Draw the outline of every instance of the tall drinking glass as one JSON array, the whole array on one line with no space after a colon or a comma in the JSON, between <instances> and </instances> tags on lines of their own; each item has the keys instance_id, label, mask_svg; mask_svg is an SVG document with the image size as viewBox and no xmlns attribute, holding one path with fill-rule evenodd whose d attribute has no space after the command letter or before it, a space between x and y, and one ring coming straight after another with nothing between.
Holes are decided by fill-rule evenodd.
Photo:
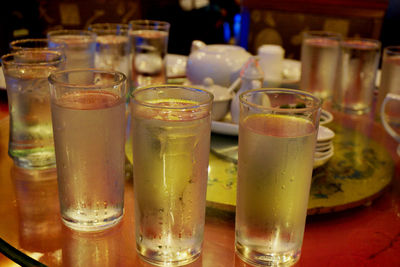
<instances>
[{"instance_id":1,"label":"tall drinking glass","mask_svg":"<svg viewBox=\"0 0 400 267\"><path fill-rule=\"evenodd\" d=\"M54 168L56 163L55 158L51 116L49 86L47 79L50 73L63 67L64 62L64 58L61 53L44 49L42 50L24 50L5 55L1 58L3 71L5 78L8 98L10 118L10 125L8 153L16 165L23 168L34 169Z\"/></svg>"},{"instance_id":2,"label":"tall drinking glass","mask_svg":"<svg viewBox=\"0 0 400 267\"><path fill-rule=\"evenodd\" d=\"M49 79L51 86L51 106L57 166L60 205L62 220L68 227L84 231L98 230L110 227L120 221L123 215L124 175L124 166L125 154L124 150L125 130L125 97L126 91L124 74L117 72L92 69L78 69L56 72L50 75ZM82 80L76 80L78 76Z\"/></svg>"},{"instance_id":3,"label":"tall drinking glass","mask_svg":"<svg viewBox=\"0 0 400 267\"><path fill-rule=\"evenodd\" d=\"M132 64L132 76L134 88L142 87L157 84L165 84L167 80L166 71L166 58L170 25L168 22L147 20L134 20L129 22L130 30L130 34L132 41L132 50L133 55Z\"/></svg>"},{"instance_id":4,"label":"tall drinking glass","mask_svg":"<svg viewBox=\"0 0 400 267\"><path fill-rule=\"evenodd\" d=\"M236 212L236 251L239 257L250 264L272 266L284 266L293 264L298 261L300 257L313 167L313 157L317 134L321 105L321 100L309 93L302 91L286 89L258 89L245 92L240 95L240 106L238 169Z\"/></svg>"},{"instance_id":5,"label":"tall drinking glass","mask_svg":"<svg viewBox=\"0 0 400 267\"><path fill-rule=\"evenodd\" d=\"M382 67L380 83L377 106L377 116L381 115L379 112L383 101L385 97L388 93L400 94L400 46L390 46L385 48L383 52ZM399 117L400 111L400 105L394 105L390 102L387 106L388 111L397 109L396 114L398 114L397 117Z\"/></svg>"},{"instance_id":6,"label":"tall drinking glass","mask_svg":"<svg viewBox=\"0 0 400 267\"><path fill-rule=\"evenodd\" d=\"M183 86L165 85L154 87L147 87L133 92L132 105L134 193L135 199L135 226L137 251L144 260L154 264L181 265L191 262L198 258L201 252L203 239L210 139L211 108L213 97L211 93L202 90Z\"/></svg>"},{"instance_id":7,"label":"tall drinking glass","mask_svg":"<svg viewBox=\"0 0 400 267\"><path fill-rule=\"evenodd\" d=\"M96 43L96 34L92 32L88 31L80 30L58 30L48 32L47 36L49 40L51 46L55 46L60 44L64 44L65 46L64 52L66 57L66 69L85 68L94 68L94 62Z\"/></svg>"},{"instance_id":8,"label":"tall drinking glass","mask_svg":"<svg viewBox=\"0 0 400 267\"><path fill-rule=\"evenodd\" d=\"M48 40L49 39L43 38L32 38L30 39L25 39L17 40L10 42L10 47L12 51L26 50L45 49L57 51L61 53L64 53L65 45L62 43L53 43Z\"/></svg>"},{"instance_id":9,"label":"tall drinking glass","mask_svg":"<svg viewBox=\"0 0 400 267\"><path fill-rule=\"evenodd\" d=\"M341 39L341 35L333 32L317 31L309 31L304 33L303 38L301 52L301 78L300 87L301 89L312 93L316 96L322 99L331 99L334 89L334 84L339 57L339 53L340 49L339 44Z\"/></svg>"},{"instance_id":10,"label":"tall drinking glass","mask_svg":"<svg viewBox=\"0 0 400 267\"><path fill-rule=\"evenodd\" d=\"M110 69L124 73L127 78L127 84L130 85L131 69L131 56L129 36L128 34L129 30L129 25L125 24L107 23L98 23L89 25L88 30L94 32L97 36L96 40L95 67L97 68Z\"/></svg>"},{"instance_id":11,"label":"tall drinking glass","mask_svg":"<svg viewBox=\"0 0 400 267\"><path fill-rule=\"evenodd\" d=\"M380 49L381 45L378 40L366 39L350 38L342 41L337 75L335 86L335 93L333 99L334 107L347 113L362 114L367 113L370 111L372 104L373 94L380 55Z\"/></svg>"}]
</instances>

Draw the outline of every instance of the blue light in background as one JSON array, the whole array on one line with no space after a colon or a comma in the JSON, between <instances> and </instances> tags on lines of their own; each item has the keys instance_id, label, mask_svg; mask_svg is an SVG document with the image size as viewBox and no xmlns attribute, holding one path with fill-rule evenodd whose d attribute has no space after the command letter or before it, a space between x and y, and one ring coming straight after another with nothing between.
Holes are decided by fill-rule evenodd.
<instances>
[{"instance_id":1,"label":"blue light in background","mask_svg":"<svg viewBox=\"0 0 400 267\"><path fill-rule=\"evenodd\" d=\"M230 41L231 35L230 26L228 22L224 22L223 24L224 38L225 43L228 43Z\"/></svg>"}]
</instances>

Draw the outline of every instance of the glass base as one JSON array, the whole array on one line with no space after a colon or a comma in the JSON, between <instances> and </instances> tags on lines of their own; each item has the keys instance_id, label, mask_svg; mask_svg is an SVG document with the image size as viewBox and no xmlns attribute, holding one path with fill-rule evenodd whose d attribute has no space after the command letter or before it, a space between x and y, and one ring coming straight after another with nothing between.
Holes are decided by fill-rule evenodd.
<instances>
[{"instance_id":1,"label":"glass base","mask_svg":"<svg viewBox=\"0 0 400 267\"><path fill-rule=\"evenodd\" d=\"M195 261L200 256L201 250L192 249L188 249L174 252L169 251L165 252L158 250L149 249L142 246L138 244L136 244L137 251L140 258L149 263L154 265L161 266L179 266L186 265Z\"/></svg>"},{"instance_id":2,"label":"glass base","mask_svg":"<svg viewBox=\"0 0 400 267\"><path fill-rule=\"evenodd\" d=\"M62 217L63 224L70 228L74 230L85 232L90 232L101 231L112 227L116 225L122 220L123 216L123 212L117 217L115 216L111 217L101 220L84 221L68 218L70 217Z\"/></svg>"},{"instance_id":3,"label":"glass base","mask_svg":"<svg viewBox=\"0 0 400 267\"><path fill-rule=\"evenodd\" d=\"M295 264L300 258L301 253L301 249L292 251L281 252L273 253L263 253L242 245L240 242L236 242L235 248L236 252L240 259L249 264L256 266L291 266Z\"/></svg>"}]
</instances>

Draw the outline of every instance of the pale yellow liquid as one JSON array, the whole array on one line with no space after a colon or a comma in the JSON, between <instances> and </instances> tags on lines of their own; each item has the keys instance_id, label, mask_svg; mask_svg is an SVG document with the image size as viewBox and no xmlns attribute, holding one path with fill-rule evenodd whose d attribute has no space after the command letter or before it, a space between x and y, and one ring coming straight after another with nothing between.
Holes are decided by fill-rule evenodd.
<instances>
[{"instance_id":1,"label":"pale yellow liquid","mask_svg":"<svg viewBox=\"0 0 400 267\"><path fill-rule=\"evenodd\" d=\"M313 156L316 132L312 124L304 119L277 115L252 115L240 122L237 200L236 217L236 248L240 256L251 263L273 264L282 263L293 263L299 259L303 236L313 164Z\"/></svg>"},{"instance_id":2,"label":"pale yellow liquid","mask_svg":"<svg viewBox=\"0 0 400 267\"><path fill-rule=\"evenodd\" d=\"M192 261L199 256L203 237L206 189L210 138L210 113L204 110L186 110L160 109L133 105L132 112L133 134L133 159L135 202L135 220L137 249L142 257L146 260L156 264L168 263L175 264L180 264ZM185 104L174 100L159 104L173 106Z\"/></svg>"}]
</instances>

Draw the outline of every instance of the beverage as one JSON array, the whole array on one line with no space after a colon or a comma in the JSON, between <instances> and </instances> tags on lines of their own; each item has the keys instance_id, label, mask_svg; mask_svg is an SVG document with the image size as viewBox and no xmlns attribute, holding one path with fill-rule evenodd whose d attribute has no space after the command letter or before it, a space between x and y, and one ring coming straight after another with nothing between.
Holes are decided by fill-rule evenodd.
<instances>
[{"instance_id":1,"label":"beverage","mask_svg":"<svg viewBox=\"0 0 400 267\"><path fill-rule=\"evenodd\" d=\"M304 41L302 45L301 56L302 67L301 76L301 83L300 85L301 89L312 93L316 96L322 99L330 99L332 96L336 74L336 70L338 62L339 50L339 40L324 38L311 38Z\"/></svg>"},{"instance_id":2,"label":"beverage","mask_svg":"<svg viewBox=\"0 0 400 267\"><path fill-rule=\"evenodd\" d=\"M157 264L181 264L188 263L196 259L200 255L203 237L205 213L205 206L210 138L210 101L207 106L196 106L197 102L170 98L148 101L148 105L141 105L134 101L132 107L133 139L133 161L134 177L136 243L139 254L147 261Z\"/></svg>"},{"instance_id":3,"label":"beverage","mask_svg":"<svg viewBox=\"0 0 400 267\"><path fill-rule=\"evenodd\" d=\"M126 36L122 36L109 34L107 35L102 35L97 37L97 49L95 57L95 64L96 68L102 68L115 70L123 73L128 76L129 74L130 57L129 44L129 38Z\"/></svg>"},{"instance_id":4,"label":"beverage","mask_svg":"<svg viewBox=\"0 0 400 267\"><path fill-rule=\"evenodd\" d=\"M6 55L2 57L2 63L7 89L10 117L10 131L8 152L16 165L23 168L36 169L50 168L55 167L55 158L50 106L50 101L49 86L47 78L50 73L58 69L63 61L62 57L60 53L43 49L35 51L31 50L27 51L22 51Z\"/></svg>"},{"instance_id":5,"label":"beverage","mask_svg":"<svg viewBox=\"0 0 400 267\"><path fill-rule=\"evenodd\" d=\"M299 259L301 250L313 164L313 158L316 135L315 126L309 121L303 118L269 114L253 114L240 121L239 132L239 149L236 224L236 249L239 255L251 263L265 264L269 266L275 266L275 264L293 264Z\"/></svg>"},{"instance_id":6,"label":"beverage","mask_svg":"<svg viewBox=\"0 0 400 267\"><path fill-rule=\"evenodd\" d=\"M125 109L124 99L119 95L106 91L84 90L71 91L71 93L67 93L52 102L52 112L56 153L61 212L64 223L73 228L87 230L91 227L104 228L116 223L122 218L123 212L124 170L124 145L125 131L124 127Z\"/></svg>"},{"instance_id":7,"label":"beverage","mask_svg":"<svg viewBox=\"0 0 400 267\"><path fill-rule=\"evenodd\" d=\"M50 41L50 45L65 44L64 52L66 59L65 69L84 68L94 68L94 59L96 44L96 38L94 33L89 32L85 35L83 31L72 31L64 30L60 31L50 32L48 36Z\"/></svg>"},{"instance_id":8,"label":"beverage","mask_svg":"<svg viewBox=\"0 0 400 267\"><path fill-rule=\"evenodd\" d=\"M400 94L400 47L390 47L385 49L384 55L382 63L381 81L379 90L377 106L377 111L376 113L378 117L380 113L380 108L385 97L387 93L391 93ZM395 127L397 123L400 128L400 106L398 103L388 102L386 106L386 112L385 110L386 120ZM390 49L392 51L386 51Z\"/></svg>"},{"instance_id":9,"label":"beverage","mask_svg":"<svg viewBox=\"0 0 400 267\"><path fill-rule=\"evenodd\" d=\"M165 57L167 52L168 36L168 32L153 30L137 30L129 32L132 38L133 45L132 76L134 83L134 87L136 88L154 84L162 84L166 83L166 66Z\"/></svg>"},{"instance_id":10,"label":"beverage","mask_svg":"<svg viewBox=\"0 0 400 267\"><path fill-rule=\"evenodd\" d=\"M338 71L338 78L335 87L337 87L335 98L335 106L342 110L352 113L356 113L360 114L368 112L371 107L376 74L378 66L380 54L380 44L378 41L368 40L359 40L354 39L345 41L342 43L341 54Z\"/></svg>"}]
</instances>

